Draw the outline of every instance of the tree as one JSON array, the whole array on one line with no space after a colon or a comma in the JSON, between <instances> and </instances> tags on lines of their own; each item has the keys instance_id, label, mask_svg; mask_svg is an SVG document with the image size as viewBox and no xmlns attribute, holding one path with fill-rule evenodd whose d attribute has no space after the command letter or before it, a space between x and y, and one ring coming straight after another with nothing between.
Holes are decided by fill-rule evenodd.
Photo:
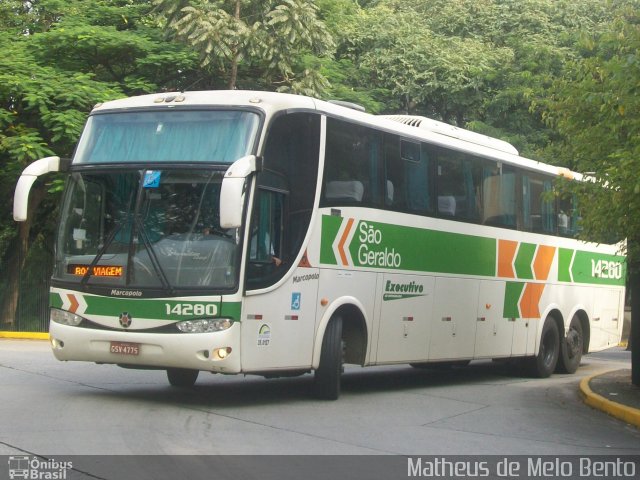
<instances>
[{"instance_id":1,"label":"tree","mask_svg":"<svg viewBox=\"0 0 640 480\"><path fill-rule=\"evenodd\" d=\"M24 265L31 241L36 209L47 196L48 186L39 182L31 192L29 207L29 220L18 225L17 237L9 208L16 180L23 168L35 159L57 153L62 155L70 153L83 125L86 114L96 102L120 94L116 90L96 82L87 75L79 73L69 76L61 76L53 68L39 65L27 47L29 38L8 42L6 37L0 40L4 54L0 59L0 192L2 204L0 255L9 257L6 275L10 282L0 308L0 318L7 323L13 323L18 299L18 286L19 272Z\"/></svg>"},{"instance_id":2,"label":"tree","mask_svg":"<svg viewBox=\"0 0 640 480\"><path fill-rule=\"evenodd\" d=\"M370 73L366 81L391 93L392 98L387 102L388 106L395 105L406 113L418 113L439 118L447 122L463 125L468 117L481 106L488 85L502 61L509 61L513 54L507 49L495 48L479 38L443 34L430 28L426 20L427 16L415 2L397 1L393 2L381 2L373 8L360 10L344 36L338 51L340 57L349 59L358 67Z\"/></svg>"},{"instance_id":3,"label":"tree","mask_svg":"<svg viewBox=\"0 0 640 480\"><path fill-rule=\"evenodd\" d=\"M4 288L0 290L0 320L10 324L14 322L19 290L19 272L30 265L30 253L35 240L41 244L52 245L56 204L59 197L59 184L38 181L31 192L29 208L29 220L16 226L11 215L13 192L18 177L26 165L35 159L50 155L70 156L79 136L87 115L96 103L130 94L154 91L165 88L180 88L183 83L194 81L195 56L178 45L163 45L163 31L148 19L151 3L141 0L34 0L29 2L11 1L0 4L0 47L3 53L0 62L0 258L5 262ZM33 268L43 268L36 263Z\"/></svg>"},{"instance_id":4,"label":"tree","mask_svg":"<svg viewBox=\"0 0 640 480\"><path fill-rule=\"evenodd\" d=\"M336 56L338 62L348 61L359 74L348 77L350 82L342 91L370 89L387 112L406 112L433 117L509 141L528 157L539 158L541 149L557 134L543 121L537 98L544 98L546 89L561 75L567 62L578 57L575 39L579 31L590 32L610 14L600 0L582 0L578 2L566 0L426 0L419 2L404 0L380 0L373 2L361 2L362 8L351 11L341 6L340 0L325 0L324 3L346 12L339 21L341 26ZM340 85L333 76L329 74L330 83Z\"/></svg>"},{"instance_id":5,"label":"tree","mask_svg":"<svg viewBox=\"0 0 640 480\"><path fill-rule=\"evenodd\" d=\"M279 90L318 95L326 88L326 82L316 69L307 64L310 55L319 56L330 54L334 42L323 22L318 19L318 8L309 0L249 1L234 0L230 1L182 0L154 0L158 12L164 17L167 29L175 39L183 42L198 53L202 67L211 69L213 74L226 79L226 88L235 89L239 83L238 74L242 66L251 71L250 79L262 78L272 88L276 86Z\"/></svg>"},{"instance_id":6,"label":"tree","mask_svg":"<svg viewBox=\"0 0 640 480\"><path fill-rule=\"evenodd\" d=\"M574 184L570 187L589 208L582 211L583 236L603 239L612 237L626 238L632 297L632 343L633 353L632 370L633 384L640 386L640 265L640 161L640 89L640 14L636 0L612 2L616 17L604 30L582 38L583 57L571 64L566 77L556 81L553 95L546 104L546 118L564 137L564 141L554 146L554 150L569 167L588 173L599 189L589 184Z\"/></svg>"}]
</instances>

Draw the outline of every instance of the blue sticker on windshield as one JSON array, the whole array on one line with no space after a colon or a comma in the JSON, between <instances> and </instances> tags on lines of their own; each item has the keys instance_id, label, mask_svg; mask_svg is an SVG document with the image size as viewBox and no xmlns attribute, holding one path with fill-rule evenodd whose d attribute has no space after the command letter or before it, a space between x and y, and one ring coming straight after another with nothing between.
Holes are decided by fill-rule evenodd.
<instances>
[{"instance_id":1,"label":"blue sticker on windshield","mask_svg":"<svg viewBox=\"0 0 640 480\"><path fill-rule=\"evenodd\" d=\"M143 188L158 188L160 184L161 171L146 171L143 182Z\"/></svg>"}]
</instances>

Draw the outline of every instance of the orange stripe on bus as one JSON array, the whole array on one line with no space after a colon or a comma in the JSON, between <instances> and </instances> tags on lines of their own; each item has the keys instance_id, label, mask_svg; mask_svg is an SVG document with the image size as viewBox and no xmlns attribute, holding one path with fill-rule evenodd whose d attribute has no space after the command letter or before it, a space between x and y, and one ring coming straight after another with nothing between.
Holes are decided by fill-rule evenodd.
<instances>
[{"instance_id":1,"label":"orange stripe on bus","mask_svg":"<svg viewBox=\"0 0 640 480\"><path fill-rule=\"evenodd\" d=\"M551 267L553 260L555 254L556 248L554 247L539 245L534 261L533 265L534 275L537 280L547 280Z\"/></svg>"},{"instance_id":2,"label":"orange stripe on bus","mask_svg":"<svg viewBox=\"0 0 640 480\"><path fill-rule=\"evenodd\" d=\"M79 302L73 294L67 294L68 300L69 298L70 304L69 310L72 314L76 312L79 306Z\"/></svg>"},{"instance_id":3,"label":"orange stripe on bus","mask_svg":"<svg viewBox=\"0 0 640 480\"><path fill-rule=\"evenodd\" d=\"M348 266L347 256L344 250L344 244L345 244L350 231L354 222L353 218L348 219L347 224L342 236L338 245L338 249L341 259L343 265Z\"/></svg>"},{"instance_id":4,"label":"orange stripe on bus","mask_svg":"<svg viewBox=\"0 0 640 480\"><path fill-rule=\"evenodd\" d=\"M515 274L513 268L513 262L518 246L518 242L506 240L499 240L498 247L498 277L515 278Z\"/></svg>"},{"instance_id":5,"label":"orange stripe on bus","mask_svg":"<svg viewBox=\"0 0 640 480\"><path fill-rule=\"evenodd\" d=\"M541 283L527 283L520 301L520 310L522 318L540 318L539 303L546 285Z\"/></svg>"}]
</instances>

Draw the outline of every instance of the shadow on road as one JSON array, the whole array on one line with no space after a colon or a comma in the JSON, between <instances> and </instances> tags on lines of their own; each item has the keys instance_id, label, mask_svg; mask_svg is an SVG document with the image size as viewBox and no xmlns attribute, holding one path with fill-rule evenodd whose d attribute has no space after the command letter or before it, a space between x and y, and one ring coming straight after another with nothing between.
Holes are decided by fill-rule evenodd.
<instances>
[{"instance_id":1,"label":"shadow on road","mask_svg":"<svg viewBox=\"0 0 640 480\"><path fill-rule=\"evenodd\" d=\"M242 377L238 376L209 375L202 371L197 382L193 388L178 388L156 384L134 385L112 385L90 392L92 396L133 400L144 402L207 408L244 407L295 402L317 402L311 395L313 380L312 374L291 378L266 379L255 376ZM348 367L342 377L342 394L341 401L349 401L349 398L372 393L396 393L448 386L527 381L517 371L505 364L489 362L480 362L464 367L414 369L408 366L376 367L371 368Z\"/></svg>"}]
</instances>

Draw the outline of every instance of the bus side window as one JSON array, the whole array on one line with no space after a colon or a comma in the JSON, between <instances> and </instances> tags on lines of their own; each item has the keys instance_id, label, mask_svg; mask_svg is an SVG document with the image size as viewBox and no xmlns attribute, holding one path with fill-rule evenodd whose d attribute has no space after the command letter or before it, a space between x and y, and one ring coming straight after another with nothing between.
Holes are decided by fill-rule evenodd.
<instances>
[{"instance_id":1,"label":"bus side window","mask_svg":"<svg viewBox=\"0 0 640 480\"><path fill-rule=\"evenodd\" d=\"M426 146L414 141L404 139L391 135L387 135L385 140L387 144L385 155L385 205L390 207L394 210L423 214L431 213L429 158Z\"/></svg>"},{"instance_id":2,"label":"bus side window","mask_svg":"<svg viewBox=\"0 0 640 480\"><path fill-rule=\"evenodd\" d=\"M497 163L483 167L483 223L489 225L502 226L515 228L517 226L516 189L516 172L508 169L499 163Z\"/></svg>"},{"instance_id":3,"label":"bus side window","mask_svg":"<svg viewBox=\"0 0 640 480\"><path fill-rule=\"evenodd\" d=\"M256 176L257 183L248 242L247 288L263 288L275 284L294 264L294 260L299 254L309 228L315 199L319 160L320 130L320 116L303 112L294 112L276 117L270 126L268 136L265 143L263 169Z\"/></svg>"},{"instance_id":4,"label":"bus side window","mask_svg":"<svg viewBox=\"0 0 640 480\"><path fill-rule=\"evenodd\" d=\"M250 242L249 247L249 261L255 263L270 264L275 263L275 258L281 259L282 255L282 242L284 203L284 194L262 189L258 191L258 200L254 209L254 213L252 221Z\"/></svg>"},{"instance_id":5,"label":"bus side window","mask_svg":"<svg viewBox=\"0 0 640 480\"><path fill-rule=\"evenodd\" d=\"M480 201L481 185L481 164L473 158L462 153L440 150L438 154L437 173L437 207L439 216L452 217L467 221L477 222L479 218L481 205Z\"/></svg>"},{"instance_id":6,"label":"bus side window","mask_svg":"<svg viewBox=\"0 0 640 480\"><path fill-rule=\"evenodd\" d=\"M353 205L370 206L380 206L383 189L388 196L389 189L381 187L380 162L382 147L382 135L369 128L352 124L332 118L328 118L324 176L321 206Z\"/></svg>"},{"instance_id":7,"label":"bus side window","mask_svg":"<svg viewBox=\"0 0 640 480\"><path fill-rule=\"evenodd\" d=\"M555 234L555 212L554 201L552 197L552 183L550 179L534 173L526 173L522 174L522 191L523 229L529 231L536 233Z\"/></svg>"},{"instance_id":8,"label":"bus side window","mask_svg":"<svg viewBox=\"0 0 640 480\"><path fill-rule=\"evenodd\" d=\"M557 200L557 216L558 234L567 237L574 237L578 231L577 227L578 219L578 210L575 205L575 199L573 195L568 197L562 197Z\"/></svg>"}]
</instances>

